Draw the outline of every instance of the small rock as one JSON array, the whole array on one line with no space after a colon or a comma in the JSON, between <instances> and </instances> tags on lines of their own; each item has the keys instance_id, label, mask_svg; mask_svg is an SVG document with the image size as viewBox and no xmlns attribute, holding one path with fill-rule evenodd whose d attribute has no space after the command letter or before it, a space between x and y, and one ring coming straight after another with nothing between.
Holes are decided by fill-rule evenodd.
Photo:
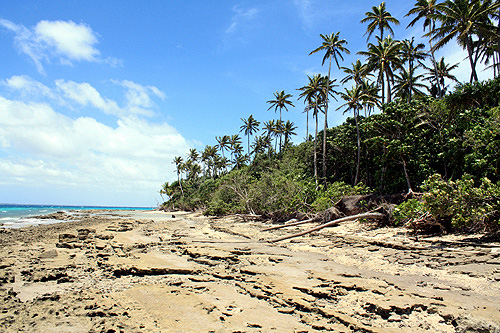
<instances>
[{"instance_id":1,"label":"small rock","mask_svg":"<svg viewBox=\"0 0 500 333\"><path fill-rule=\"evenodd\" d=\"M62 243L76 242L77 240L77 236L72 234L59 234L59 242Z\"/></svg>"},{"instance_id":2,"label":"small rock","mask_svg":"<svg viewBox=\"0 0 500 333\"><path fill-rule=\"evenodd\" d=\"M401 322L402 320L400 316L396 314L392 314L387 320L389 322Z\"/></svg>"},{"instance_id":3,"label":"small rock","mask_svg":"<svg viewBox=\"0 0 500 333\"><path fill-rule=\"evenodd\" d=\"M40 254L39 258L41 259L45 259L54 258L58 256L58 254L56 250L54 249L52 250L46 251L41 254Z\"/></svg>"}]
</instances>

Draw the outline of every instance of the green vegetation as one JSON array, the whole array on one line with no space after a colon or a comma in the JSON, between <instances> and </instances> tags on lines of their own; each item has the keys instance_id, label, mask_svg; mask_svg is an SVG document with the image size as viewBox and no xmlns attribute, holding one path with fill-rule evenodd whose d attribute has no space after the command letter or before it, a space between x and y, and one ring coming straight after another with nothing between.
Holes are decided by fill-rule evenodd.
<instances>
[{"instance_id":1,"label":"green vegetation","mask_svg":"<svg viewBox=\"0 0 500 333\"><path fill-rule=\"evenodd\" d=\"M368 40L378 28L381 36L375 36L376 42L368 44L367 50L358 52L366 61L358 60L349 67L340 67L339 62L349 51L339 32L321 36L322 44L310 53L324 52L323 63L329 60L328 76L314 75L300 89L299 100L303 98L307 120L311 110L315 125L314 138L308 134L304 142L293 146L291 139L297 127L291 122L282 120L282 111L294 106L291 100L293 96L282 91L275 92L269 108L279 112L279 119L260 122L250 115L240 128L247 138L246 155L239 134L216 137L216 146L208 146L201 152L192 149L186 157L175 157L177 180L171 184L165 183L159 193L169 196L164 209L204 210L206 214L219 215L235 213L258 214L282 221L300 213L314 213L332 207L342 196L373 193L380 196L403 193L407 200L395 208L392 218L394 224L415 226L424 221L430 221L448 230L499 230L500 211L500 52L497 28L492 20L498 13L500 2L451 0L436 4L433 0L418 0L408 15L416 15L410 26L423 19L431 51L424 51L425 46L410 40L399 41L390 36L384 37L384 32L393 33L391 25L400 23L386 10L385 2L366 13ZM471 74L469 83L459 84L451 93L446 83L457 80L452 73L456 66L434 58L434 51L454 39L468 52ZM339 109L353 114L343 124L330 128L327 123L329 100L337 95L345 102ZM479 62L489 63L496 79L478 83L476 69ZM332 59L346 75L340 82L344 87L343 92L334 90L336 86L330 77ZM325 114L323 130L319 132L318 124L321 113ZM470 24L467 29L461 24L467 19Z\"/></svg>"}]
</instances>

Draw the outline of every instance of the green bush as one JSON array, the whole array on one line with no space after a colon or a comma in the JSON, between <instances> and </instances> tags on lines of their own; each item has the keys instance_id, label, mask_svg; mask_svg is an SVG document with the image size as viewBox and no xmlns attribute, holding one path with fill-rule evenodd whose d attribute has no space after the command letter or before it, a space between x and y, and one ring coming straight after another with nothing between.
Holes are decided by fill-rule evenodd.
<instances>
[{"instance_id":1,"label":"green bush","mask_svg":"<svg viewBox=\"0 0 500 333\"><path fill-rule=\"evenodd\" d=\"M321 188L317 191L315 200L312 204L313 211L317 212L325 210L331 207L339 200L344 196L355 195L362 195L372 193L371 189L362 183L359 183L355 186L348 185L344 182L340 181L328 185L328 189L324 192Z\"/></svg>"},{"instance_id":2,"label":"green bush","mask_svg":"<svg viewBox=\"0 0 500 333\"><path fill-rule=\"evenodd\" d=\"M438 220L451 219L452 226L457 229L466 230L479 230L497 228L499 224L498 217L500 210L500 184L494 184L486 178L482 178L480 187L474 187L474 181L471 176L466 174L460 179L453 181L446 181L442 179L440 175L436 174L427 179L422 187L426 192L423 196L423 205L425 210L432 214L432 216Z\"/></svg>"},{"instance_id":3,"label":"green bush","mask_svg":"<svg viewBox=\"0 0 500 333\"><path fill-rule=\"evenodd\" d=\"M406 224L409 220L415 219L421 216L425 211L423 202L416 199L409 199L396 207L392 213L392 218L394 222L394 225L402 225Z\"/></svg>"}]
</instances>

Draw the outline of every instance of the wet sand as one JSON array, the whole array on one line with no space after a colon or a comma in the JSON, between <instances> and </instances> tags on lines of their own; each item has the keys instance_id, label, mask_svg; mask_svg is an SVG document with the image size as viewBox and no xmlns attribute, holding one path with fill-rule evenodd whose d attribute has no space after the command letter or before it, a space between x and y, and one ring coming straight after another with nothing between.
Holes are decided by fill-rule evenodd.
<instances>
[{"instance_id":1,"label":"wet sand","mask_svg":"<svg viewBox=\"0 0 500 333\"><path fill-rule=\"evenodd\" d=\"M500 244L496 242L477 242L464 236L449 236L416 240L400 228L373 228L369 225L351 222L313 234L278 243L268 243L267 240L310 227L306 226L262 232L270 223L245 221L237 217L217 219L190 213L132 212L101 212L97 214L81 214L81 220L27 228L0 230L0 327L2 331L55 332L310 332L322 331L349 332L431 331L435 332L500 331Z\"/></svg>"}]
</instances>

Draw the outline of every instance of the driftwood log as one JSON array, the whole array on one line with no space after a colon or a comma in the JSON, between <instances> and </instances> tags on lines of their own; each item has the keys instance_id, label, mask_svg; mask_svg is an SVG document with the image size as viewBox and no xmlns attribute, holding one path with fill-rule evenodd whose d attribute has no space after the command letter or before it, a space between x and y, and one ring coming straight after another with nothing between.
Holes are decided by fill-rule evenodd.
<instances>
[{"instance_id":1,"label":"driftwood log","mask_svg":"<svg viewBox=\"0 0 500 333\"><path fill-rule=\"evenodd\" d=\"M297 221L296 219L291 219L293 220L288 221L284 224L279 225L271 227L266 228L261 231L268 231L283 228L291 226L294 226L309 223L318 222L322 220L324 218L317 216L310 219L305 220L301 221Z\"/></svg>"},{"instance_id":2,"label":"driftwood log","mask_svg":"<svg viewBox=\"0 0 500 333\"><path fill-rule=\"evenodd\" d=\"M385 214L377 212L369 212L360 214L343 217L320 225L302 232L297 233L280 237L269 241L270 242L276 242L292 238L301 236L320 230L324 228L333 226L343 222L359 219L383 219L386 217ZM289 224L284 226L291 226L292 223ZM284 227L283 225L278 227ZM273 228L277 229L276 227ZM303 222L305 221L300 221ZM296 225L298 224L293 224Z\"/></svg>"}]
</instances>

